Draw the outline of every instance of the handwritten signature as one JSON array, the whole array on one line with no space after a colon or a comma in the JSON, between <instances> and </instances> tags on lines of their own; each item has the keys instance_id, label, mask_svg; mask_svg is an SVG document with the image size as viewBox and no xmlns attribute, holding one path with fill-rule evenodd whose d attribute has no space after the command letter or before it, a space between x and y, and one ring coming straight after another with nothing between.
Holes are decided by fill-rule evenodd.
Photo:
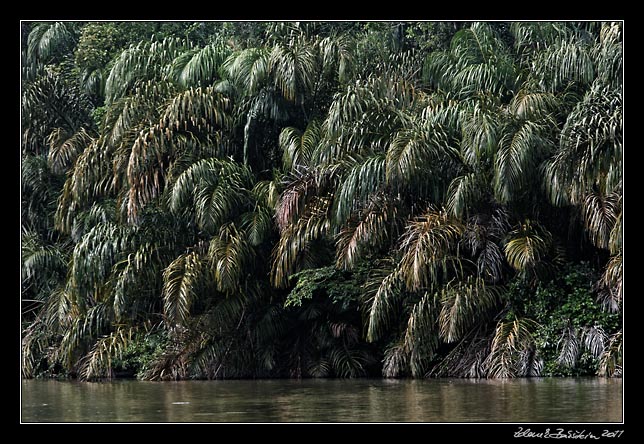
<instances>
[{"instance_id":1,"label":"handwritten signature","mask_svg":"<svg viewBox=\"0 0 644 444\"><path fill-rule=\"evenodd\" d=\"M514 434L514 438L532 438L555 439L590 439L613 438L619 438L623 434L624 430L614 430L616 431L603 430L601 435L597 436L592 432L588 432L585 430L566 430L562 428L557 428L552 431L548 428L541 432L537 431L533 431L529 428L524 429L523 427L519 427L518 430Z\"/></svg>"}]
</instances>

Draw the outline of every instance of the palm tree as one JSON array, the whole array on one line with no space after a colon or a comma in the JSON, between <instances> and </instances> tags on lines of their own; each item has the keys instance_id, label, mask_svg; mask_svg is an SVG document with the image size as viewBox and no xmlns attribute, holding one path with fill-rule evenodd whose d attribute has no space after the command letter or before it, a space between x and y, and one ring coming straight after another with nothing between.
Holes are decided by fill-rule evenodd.
<instances>
[{"instance_id":1,"label":"palm tree","mask_svg":"<svg viewBox=\"0 0 644 444\"><path fill-rule=\"evenodd\" d=\"M447 45L429 53L391 36L392 26L333 26L312 22L265 24L266 35L254 47L223 33L199 38L170 33L119 44L106 68L96 75L73 68L76 39L90 31L72 22L31 25L23 58L22 122L23 312L23 372L26 377L45 372L67 372L85 379L111 377L124 358L149 342L160 344L140 369L140 378L157 379L287 376L428 376L509 377L539 375L554 368L581 369L583 352L593 358L599 374L620 375L623 331L613 322L622 310L622 31L619 23L512 23L510 39L489 23L463 24ZM556 296L537 306L562 278L570 298L593 295L607 311L583 317ZM583 276L596 281L594 289L568 277ZM570 317L555 323L553 312Z\"/></svg>"}]
</instances>

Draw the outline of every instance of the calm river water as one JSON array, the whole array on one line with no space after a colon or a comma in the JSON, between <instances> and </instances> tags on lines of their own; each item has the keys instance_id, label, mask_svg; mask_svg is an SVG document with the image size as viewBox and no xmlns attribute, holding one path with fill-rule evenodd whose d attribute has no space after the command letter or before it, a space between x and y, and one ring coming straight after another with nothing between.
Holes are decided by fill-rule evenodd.
<instances>
[{"instance_id":1,"label":"calm river water","mask_svg":"<svg viewBox=\"0 0 644 444\"><path fill-rule=\"evenodd\" d=\"M87 383L33 380L23 380L21 390L22 422L346 422L538 422L551 423L574 422L622 422L622 380L595 378L534 378L509 380L474 380L452 379L406 380L357 379L351 380L246 380L161 382L123 381L100 383Z\"/></svg>"}]
</instances>

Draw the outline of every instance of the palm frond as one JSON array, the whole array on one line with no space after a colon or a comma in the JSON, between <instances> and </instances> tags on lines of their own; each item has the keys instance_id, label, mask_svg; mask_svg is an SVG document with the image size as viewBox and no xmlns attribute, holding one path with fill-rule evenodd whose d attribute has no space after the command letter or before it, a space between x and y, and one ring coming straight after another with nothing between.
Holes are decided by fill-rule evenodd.
<instances>
[{"instance_id":1,"label":"palm frond","mask_svg":"<svg viewBox=\"0 0 644 444\"><path fill-rule=\"evenodd\" d=\"M264 48L248 48L237 53L231 54L223 64L222 69L234 84L238 85L243 93L253 96L257 94L267 81L269 72L269 51Z\"/></svg>"},{"instance_id":2,"label":"palm frond","mask_svg":"<svg viewBox=\"0 0 644 444\"><path fill-rule=\"evenodd\" d=\"M540 121L548 117L552 113L556 111L561 104L555 95L549 92L533 91L522 89L513 96L509 108L513 115L522 120Z\"/></svg>"},{"instance_id":3,"label":"palm frond","mask_svg":"<svg viewBox=\"0 0 644 444\"><path fill-rule=\"evenodd\" d=\"M620 377L622 374L623 350L623 331L621 330L610 336L600 359L598 374L599 376L616 377Z\"/></svg>"},{"instance_id":4,"label":"palm frond","mask_svg":"<svg viewBox=\"0 0 644 444\"><path fill-rule=\"evenodd\" d=\"M580 204L587 193L596 187L606 195L620 188L622 179L623 121L621 89L613 88L595 82L575 108L568 116L560 135L559 149L545 167L546 179L545 184L547 193L554 204L560 205L568 203Z\"/></svg>"},{"instance_id":5,"label":"palm frond","mask_svg":"<svg viewBox=\"0 0 644 444\"><path fill-rule=\"evenodd\" d=\"M350 37L343 35L325 37L319 42L319 46L322 58L323 69L326 74L333 72L337 73L337 77L340 82L345 82L349 80L355 68L354 43Z\"/></svg>"},{"instance_id":6,"label":"palm frond","mask_svg":"<svg viewBox=\"0 0 644 444\"><path fill-rule=\"evenodd\" d=\"M211 241L208 254L212 262L214 279L218 290L229 294L238 289L243 287L242 279L244 271L251 262L255 253L247 241L246 234L242 231L238 231L233 223L228 223L221 226L218 236Z\"/></svg>"},{"instance_id":7,"label":"palm frond","mask_svg":"<svg viewBox=\"0 0 644 444\"><path fill-rule=\"evenodd\" d=\"M458 218L462 218L472 211L480 203L484 196L487 188L489 188L483 177L479 174L472 172L452 179L447 192L448 194L446 207L451 216Z\"/></svg>"},{"instance_id":8,"label":"palm frond","mask_svg":"<svg viewBox=\"0 0 644 444\"><path fill-rule=\"evenodd\" d=\"M269 70L275 82L275 86L279 89L286 100L293 102L297 101L301 102L312 89L314 81L314 76L319 68L316 54L312 46L302 39L298 38L290 41L286 44L278 44L273 47L269 59Z\"/></svg>"},{"instance_id":9,"label":"palm frond","mask_svg":"<svg viewBox=\"0 0 644 444\"><path fill-rule=\"evenodd\" d=\"M595 47L593 53L596 62L597 76L600 81L606 84L617 86L622 85L623 69L623 62L622 25L618 22L602 23L599 42Z\"/></svg>"},{"instance_id":10,"label":"palm frond","mask_svg":"<svg viewBox=\"0 0 644 444\"><path fill-rule=\"evenodd\" d=\"M482 325L469 331L440 362L435 365L426 376L445 377L484 378L487 374L486 361L491 347L491 343L493 339Z\"/></svg>"},{"instance_id":11,"label":"palm frond","mask_svg":"<svg viewBox=\"0 0 644 444\"><path fill-rule=\"evenodd\" d=\"M556 362L561 365L571 368L575 368L581 352L580 347L581 346L578 333L569 322L562 331L562 333L557 345L559 352Z\"/></svg>"},{"instance_id":12,"label":"palm frond","mask_svg":"<svg viewBox=\"0 0 644 444\"><path fill-rule=\"evenodd\" d=\"M232 161L213 158L201 160L195 163L179 176L172 188L170 198L170 209L175 213L183 213L194 217L199 227L210 232L214 233L220 225L242 210L248 202L248 191L251 187L252 177L249 168Z\"/></svg>"},{"instance_id":13,"label":"palm frond","mask_svg":"<svg viewBox=\"0 0 644 444\"><path fill-rule=\"evenodd\" d=\"M82 307L105 299L107 290L105 285L115 263L124 259L133 246L135 233L131 227L118 225L110 222L106 222L95 226L81 238L74 248L70 270L70 279L67 283L73 287L75 295L75 303Z\"/></svg>"},{"instance_id":14,"label":"palm frond","mask_svg":"<svg viewBox=\"0 0 644 444\"><path fill-rule=\"evenodd\" d=\"M501 202L507 202L520 196L526 185L531 172L537 171L537 167L542 159L552 150L553 144L544 133L546 128L531 121L526 121L512 134L507 134L500 140L500 147L495 158L494 185L496 194Z\"/></svg>"},{"instance_id":15,"label":"palm frond","mask_svg":"<svg viewBox=\"0 0 644 444\"><path fill-rule=\"evenodd\" d=\"M27 58L34 64L46 64L50 63L55 55L61 54L75 42L77 37L74 27L74 23L66 22L44 22L36 25L29 34L27 45Z\"/></svg>"},{"instance_id":16,"label":"palm frond","mask_svg":"<svg viewBox=\"0 0 644 444\"><path fill-rule=\"evenodd\" d=\"M305 171L303 172L297 172L292 176L290 181L280 196L275 209L275 217L280 231L284 230L291 224L295 223L300 215L304 212L307 202L317 194L318 190L318 182L314 173Z\"/></svg>"},{"instance_id":17,"label":"palm frond","mask_svg":"<svg viewBox=\"0 0 644 444\"><path fill-rule=\"evenodd\" d=\"M94 141L84 149L77 159L72 170L65 183L58 201L58 206L55 216L55 227L65 233L70 233L76 214L79 210L90 205L95 200L109 195L112 184L112 173L110 161L110 151Z\"/></svg>"},{"instance_id":18,"label":"palm frond","mask_svg":"<svg viewBox=\"0 0 644 444\"><path fill-rule=\"evenodd\" d=\"M387 167L386 174L388 183L395 185L408 183L415 179L426 183L428 172L434 171L440 162L447 162L451 157L455 158L458 154L456 150L450 147L447 134L440 125L429 124L428 127L418 127L402 130L395 135L387 152Z\"/></svg>"},{"instance_id":19,"label":"palm frond","mask_svg":"<svg viewBox=\"0 0 644 444\"><path fill-rule=\"evenodd\" d=\"M521 363L522 359L521 352L535 348L533 334L539 326L536 322L528 318L520 318L513 321L500 321L497 325L490 353L486 359L487 376L493 378L510 378L520 376L519 369L527 367Z\"/></svg>"},{"instance_id":20,"label":"palm frond","mask_svg":"<svg viewBox=\"0 0 644 444\"><path fill-rule=\"evenodd\" d=\"M477 102L473 107L466 107L461 111L458 119L461 127L462 135L460 146L463 159L468 166L475 168L479 163L492 156L496 151L499 140L502 130L499 117L497 110L490 106L485 106ZM457 125L451 124L452 127Z\"/></svg>"},{"instance_id":21,"label":"palm frond","mask_svg":"<svg viewBox=\"0 0 644 444\"><path fill-rule=\"evenodd\" d=\"M211 85L218 79L218 74L221 66L230 54L230 49L226 46L214 43L201 48L196 48L185 52L176 57L168 67L168 71L167 76L183 87L203 87Z\"/></svg>"},{"instance_id":22,"label":"palm frond","mask_svg":"<svg viewBox=\"0 0 644 444\"><path fill-rule=\"evenodd\" d=\"M415 304L409 316L405 330L403 343L405 351L409 354L408 361L412 376L415 377L423 376L427 371L427 366L432 360L439 344L439 336L436 326L438 318L438 310L436 298L433 294L426 292L417 304Z\"/></svg>"},{"instance_id":23,"label":"palm frond","mask_svg":"<svg viewBox=\"0 0 644 444\"><path fill-rule=\"evenodd\" d=\"M387 348L384 353L382 371L383 378L395 378L403 376L409 367L408 359L408 355L403 344L397 343Z\"/></svg>"},{"instance_id":24,"label":"palm frond","mask_svg":"<svg viewBox=\"0 0 644 444\"><path fill-rule=\"evenodd\" d=\"M254 211L245 213L240 216L241 225L240 226L248 240L249 244L254 247L258 246L268 239L274 229L273 211L268 207L259 204Z\"/></svg>"},{"instance_id":25,"label":"palm frond","mask_svg":"<svg viewBox=\"0 0 644 444\"><path fill-rule=\"evenodd\" d=\"M510 24L510 31L514 37L514 46L520 54L527 55L544 49L559 42L571 34L571 30L567 28L565 23L553 22L514 22Z\"/></svg>"},{"instance_id":26,"label":"palm frond","mask_svg":"<svg viewBox=\"0 0 644 444\"><path fill-rule=\"evenodd\" d=\"M53 172L57 174L61 174L67 171L73 164L78 156L86 147L92 143L93 139L91 135L83 128L71 135L67 134L63 128L56 128L48 138L50 146L48 157L48 162Z\"/></svg>"},{"instance_id":27,"label":"palm frond","mask_svg":"<svg viewBox=\"0 0 644 444\"><path fill-rule=\"evenodd\" d=\"M451 262L456 272L460 261L454 251L460 237L464 229L463 225L457 220L450 218L444 210L431 208L424 214L416 218L409 223L401 239L399 248L403 255L400 264L401 275L404 279L407 288L414 291L424 288L430 288L438 282L438 271L448 272L447 265Z\"/></svg>"},{"instance_id":28,"label":"palm frond","mask_svg":"<svg viewBox=\"0 0 644 444\"><path fill-rule=\"evenodd\" d=\"M494 308L498 307L501 301L499 289L485 285L482 279L469 277L464 281L450 283L442 289L439 295L440 301L440 314L438 318L441 338L448 343L452 343L462 339L469 329L477 322L482 322L486 320Z\"/></svg>"},{"instance_id":29,"label":"palm frond","mask_svg":"<svg viewBox=\"0 0 644 444\"><path fill-rule=\"evenodd\" d=\"M577 82L584 85L589 85L595 77L596 72L591 52L591 47L583 43L581 39L573 41L568 39L563 39L555 43L547 46L544 51L538 53L533 62L532 71L551 92L556 92L566 87L570 82Z\"/></svg>"},{"instance_id":30,"label":"palm frond","mask_svg":"<svg viewBox=\"0 0 644 444\"><path fill-rule=\"evenodd\" d=\"M178 257L164 270L163 275L164 284L162 292L164 307L164 318L166 323L171 327L178 325L185 325L190 316L190 308L197 295L197 288L204 272L204 263L203 259L197 251L183 254Z\"/></svg>"},{"instance_id":31,"label":"palm frond","mask_svg":"<svg viewBox=\"0 0 644 444\"><path fill-rule=\"evenodd\" d=\"M56 245L40 245L35 248L26 250L23 243L22 254L22 281L25 282L36 279L42 279L53 273L57 273L64 274L67 266L68 257L60 247Z\"/></svg>"},{"instance_id":32,"label":"palm frond","mask_svg":"<svg viewBox=\"0 0 644 444\"><path fill-rule=\"evenodd\" d=\"M394 318L396 302L400 300L400 297L403 290L403 284L399 270L395 269L391 270L386 269L378 271L371 278L366 285L365 289L366 297L368 297L368 313L367 332L366 337L368 341L373 342L380 338L391 324Z\"/></svg>"},{"instance_id":33,"label":"palm frond","mask_svg":"<svg viewBox=\"0 0 644 444\"><path fill-rule=\"evenodd\" d=\"M612 256L606 265L604 272L600 281L600 289L598 298L604 308L610 312L619 312L623 298L623 289L622 285L623 273L623 255L620 253Z\"/></svg>"},{"instance_id":34,"label":"palm frond","mask_svg":"<svg viewBox=\"0 0 644 444\"><path fill-rule=\"evenodd\" d=\"M134 332L138 330L137 326L130 328L119 328L107 336L99 338L94 344L90 352L81 359L79 374L79 379L83 381L102 378L111 379L113 371L112 368L112 360L116 358L122 358L124 351L130 343Z\"/></svg>"},{"instance_id":35,"label":"palm frond","mask_svg":"<svg viewBox=\"0 0 644 444\"><path fill-rule=\"evenodd\" d=\"M161 107L178 94L177 88L169 82L161 80L149 80L143 82L139 82L130 95L117 100L107 107L103 122L103 139L111 146L116 147L122 144L128 144L128 137L134 139L144 127L148 127L150 121L157 121L161 114Z\"/></svg>"},{"instance_id":36,"label":"palm frond","mask_svg":"<svg viewBox=\"0 0 644 444\"><path fill-rule=\"evenodd\" d=\"M585 327L581 333L581 337L584 348L595 358L600 359L605 350L605 346L609 339L601 326Z\"/></svg>"},{"instance_id":37,"label":"palm frond","mask_svg":"<svg viewBox=\"0 0 644 444\"><path fill-rule=\"evenodd\" d=\"M593 244L600 248L609 249L612 232L616 226L618 215L621 214L621 193L614 192L604 196L590 191L585 197L582 203L582 213L584 222L588 233Z\"/></svg>"},{"instance_id":38,"label":"palm frond","mask_svg":"<svg viewBox=\"0 0 644 444\"><path fill-rule=\"evenodd\" d=\"M346 172L338 185L335 193L334 208L334 220L337 225L344 223L349 217L352 212L362 207L381 189L385 187L386 161L384 154L377 154L369 157L350 157L347 162Z\"/></svg>"},{"instance_id":39,"label":"palm frond","mask_svg":"<svg viewBox=\"0 0 644 444\"><path fill-rule=\"evenodd\" d=\"M365 249L383 247L390 240L397 225L397 209L395 201L387 198L385 194L379 194L372 199L365 208L354 217L350 218L336 236L336 266L340 268L351 269L359 259Z\"/></svg>"},{"instance_id":40,"label":"palm frond","mask_svg":"<svg viewBox=\"0 0 644 444\"><path fill-rule=\"evenodd\" d=\"M255 198L265 206L275 211L280 198L279 187L276 179L274 180L261 180L256 182L251 191Z\"/></svg>"},{"instance_id":41,"label":"palm frond","mask_svg":"<svg viewBox=\"0 0 644 444\"><path fill-rule=\"evenodd\" d=\"M549 232L529 220L525 220L520 226L509 233L509 239L505 246L505 255L510 265L517 270L526 270L531 268L538 264L545 256L550 246L551 241Z\"/></svg>"},{"instance_id":42,"label":"palm frond","mask_svg":"<svg viewBox=\"0 0 644 444\"><path fill-rule=\"evenodd\" d=\"M286 286L289 276L298 271L306 261L311 259L309 248L312 242L321 238L328 233L331 225L329 218L329 212L331 199L327 197L315 197L306 207L304 213L300 215L296 221L280 229L281 233L280 239L274 248L271 275L272 284L278 287Z\"/></svg>"},{"instance_id":43,"label":"palm frond","mask_svg":"<svg viewBox=\"0 0 644 444\"><path fill-rule=\"evenodd\" d=\"M320 122L311 119L303 133L295 128L291 127L284 128L281 132L279 138L279 143L280 147L283 151L283 164L286 170L296 169L306 167L312 167L311 161L313 154L322 135Z\"/></svg>"},{"instance_id":44,"label":"palm frond","mask_svg":"<svg viewBox=\"0 0 644 444\"><path fill-rule=\"evenodd\" d=\"M160 79L162 75L162 69L172 63L174 59L186 49L186 42L182 39L169 37L161 41L142 41L129 47L118 56L113 64L105 83L105 100L108 105L127 94L138 82L153 79Z\"/></svg>"}]
</instances>

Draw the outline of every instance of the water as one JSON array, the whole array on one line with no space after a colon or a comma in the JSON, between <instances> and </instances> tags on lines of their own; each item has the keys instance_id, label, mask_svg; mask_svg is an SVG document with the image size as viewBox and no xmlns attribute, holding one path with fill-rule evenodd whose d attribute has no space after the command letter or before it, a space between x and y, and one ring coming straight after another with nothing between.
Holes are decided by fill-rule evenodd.
<instances>
[{"instance_id":1,"label":"water","mask_svg":"<svg viewBox=\"0 0 644 444\"><path fill-rule=\"evenodd\" d=\"M508 380L467 380L457 379L401 380L362 379L352 380L248 380L164 382L122 381L102 383L84 383L60 381L23 380L21 393L22 422L275 422L537 422L551 423L574 422L622 422L622 380L597 378L535 378Z\"/></svg>"}]
</instances>

